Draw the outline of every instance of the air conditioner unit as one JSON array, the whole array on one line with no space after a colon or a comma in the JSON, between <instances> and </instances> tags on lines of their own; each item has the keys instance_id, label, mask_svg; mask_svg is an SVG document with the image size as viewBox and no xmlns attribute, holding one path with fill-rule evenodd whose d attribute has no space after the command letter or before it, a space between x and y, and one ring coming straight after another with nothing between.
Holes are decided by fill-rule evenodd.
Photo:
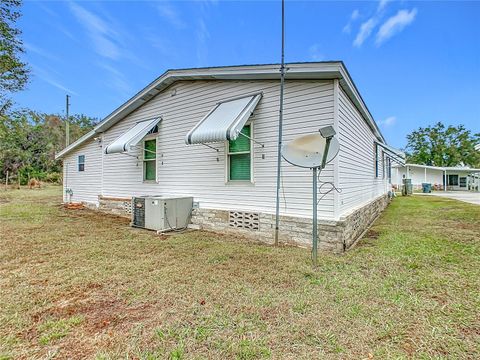
<instances>
[{"instance_id":1,"label":"air conditioner unit","mask_svg":"<svg viewBox=\"0 0 480 360\"><path fill-rule=\"evenodd\" d=\"M158 196L141 196L132 198L132 226L153 230L160 232L182 229L186 227L190 221L193 204L193 197L180 197Z\"/></svg>"}]
</instances>

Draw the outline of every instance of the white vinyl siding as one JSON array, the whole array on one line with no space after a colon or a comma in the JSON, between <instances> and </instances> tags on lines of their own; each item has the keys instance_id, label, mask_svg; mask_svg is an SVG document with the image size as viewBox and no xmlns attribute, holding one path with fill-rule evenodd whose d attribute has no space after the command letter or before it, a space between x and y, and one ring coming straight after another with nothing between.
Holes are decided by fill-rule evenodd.
<instances>
[{"instance_id":1,"label":"white vinyl siding","mask_svg":"<svg viewBox=\"0 0 480 360\"><path fill-rule=\"evenodd\" d=\"M413 185L417 187L421 186L422 183L431 183L432 186L437 185L444 185L444 171L440 169L432 169L430 168L425 171L425 168L415 167L409 167L408 175L411 180ZM397 166L392 168L392 183L400 187L402 184L403 175L407 176L407 171L406 167L399 167Z\"/></svg>"},{"instance_id":2,"label":"white vinyl siding","mask_svg":"<svg viewBox=\"0 0 480 360\"><path fill-rule=\"evenodd\" d=\"M342 190L338 197L340 202L339 207L340 211L340 215L347 213L352 209L367 203L388 191L388 181L387 176L384 176L385 162L382 158L383 151L381 147L378 147L378 177L375 173L375 150L374 141L377 140L372 131L341 87L339 93L338 119L340 148L338 165L339 163L339 185Z\"/></svg>"},{"instance_id":3,"label":"white vinyl siding","mask_svg":"<svg viewBox=\"0 0 480 360\"><path fill-rule=\"evenodd\" d=\"M92 139L79 147L78 149L65 156L63 164L63 192L64 200L66 202L65 189L69 188L73 190L73 194L71 198L71 202L88 202L98 204L98 197L101 193L102 181L101 177L102 165L102 148L98 141ZM83 171L79 171L79 156L84 156L85 165Z\"/></svg>"},{"instance_id":4,"label":"white vinyl siding","mask_svg":"<svg viewBox=\"0 0 480 360\"><path fill-rule=\"evenodd\" d=\"M103 196L124 197L147 194L190 195L204 208L275 213L275 186L279 92L279 81L180 81L158 95L104 133L104 147L132 126L135 122L161 115L163 119L159 126L157 141L157 184L144 183L141 160L121 154L104 155ZM263 96L251 118L255 132L254 139L266 146L253 144L253 176L255 183L236 184L226 183L225 147L223 143L210 144L219 152L201 145L185 146L185 136L212 108L219 101L263 91ZM305 81L293 80L287 82L285 92L284 117L284 143L298 136L318 131L320 127L333 124L333 81ZM283 162L282 170L285 199L281 198L281 213L296 216L311 216L311 173L306 169L297 168ZM319 217L333 218L333 194L329 194L319 205ZM328 165L320 178L324 181L333 181L333 165Z\"/></svg>"}]
</instances>

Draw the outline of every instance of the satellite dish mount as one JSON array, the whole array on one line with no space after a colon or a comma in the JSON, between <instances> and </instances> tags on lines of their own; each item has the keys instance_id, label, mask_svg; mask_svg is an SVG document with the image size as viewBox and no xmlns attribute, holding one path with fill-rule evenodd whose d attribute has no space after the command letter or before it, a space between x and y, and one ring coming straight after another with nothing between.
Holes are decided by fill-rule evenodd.
<instances>
[{"instance_id":1,"label":"satellite dish mount","mask_svg":"<svg viewBox=\"0 0 480 360\"><path fill-rule=\"evenodd\" d=\"M317 218L317 208L318 202L317 198L318 186L318 171L320 171L337 156L339 149L339 145L338 140L334 137L336 133L333 126L327 126L320 129L318 133L311 134L299 137L286 144L282 149L282 156L286 161L295 166L312 169L313 201L313 210L312 221L313 225L312 234L312 258L314 267L317 266L318 251L317 246L318 241L317 228L318 221Z\"/></svg>"}]
</instances>

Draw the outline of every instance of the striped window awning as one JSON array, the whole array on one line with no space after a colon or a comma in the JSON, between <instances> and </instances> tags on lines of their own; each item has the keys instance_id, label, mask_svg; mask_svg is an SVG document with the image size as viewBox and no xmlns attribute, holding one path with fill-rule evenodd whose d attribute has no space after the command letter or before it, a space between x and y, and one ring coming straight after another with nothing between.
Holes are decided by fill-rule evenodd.
<instances>
[{"instance_id":1,"label":"striped window awning","mask_svg":"<svg viewBox=\"0 0 480 360\"><path fill-rule=\"evenodd\" d=\"M110 144L106 147L105 152L107 154L120 153L127 152L131 150L141 142L149 132L155 128L155 126L162 120L161 117L157 118L139 122L116 139Z\"/></svg>"},{"instance_id":2,"label":"striped window awning","mask_svg":"<svg viewBox=\"0 0 480 360\"><path fill-rule=\"evenodd\" d=\"M220 102L193 128L187 134L185 140L188 145L221 142L228 140L235 140L239 135L242 129L252 114L261 98L263 94L259 94L251 95L242 97Z\"/></svg>"}]
</instances>

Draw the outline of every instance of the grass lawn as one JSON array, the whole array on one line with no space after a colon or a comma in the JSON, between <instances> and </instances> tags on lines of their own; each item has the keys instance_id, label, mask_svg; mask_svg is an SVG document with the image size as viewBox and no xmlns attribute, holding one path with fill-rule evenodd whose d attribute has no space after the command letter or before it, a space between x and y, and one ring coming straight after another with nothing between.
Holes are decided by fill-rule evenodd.
<instances>
[{"instance_id":1,"label":"grass lawn","mask_svg":"<svg viewBox=\"0 0 480 360\"><path fill-rule=\"evenodd\" d=\"M129 228L127 220L99 214L88 210L65 210L60 205L61 191L58 186L40 190L24 190L0 191L0 359L18 358L177 359L252 359L263 358L286 359L362 359L367 358L480 359L480 207L437 197L416 196L396 199L356 248L343 255L320 254L320 268L312 271L308 250L290 247L276 248L207 232L192 232L161 237L147 231Z\"/></svg>"}]
</instances>

